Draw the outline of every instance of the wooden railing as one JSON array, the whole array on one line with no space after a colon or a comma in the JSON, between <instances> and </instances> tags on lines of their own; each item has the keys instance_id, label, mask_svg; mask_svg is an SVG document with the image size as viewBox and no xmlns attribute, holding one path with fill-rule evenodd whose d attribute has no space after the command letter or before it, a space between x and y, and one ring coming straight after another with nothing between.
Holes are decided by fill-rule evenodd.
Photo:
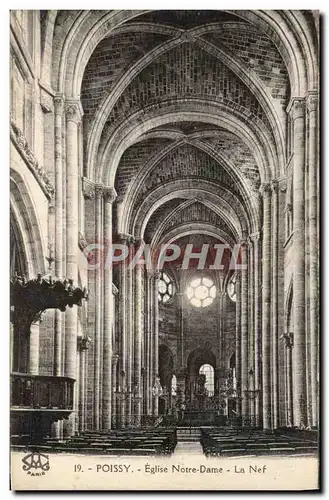
<instances>
[{"instance_id":1,"label":"wooden railing","mask_svg":"<svg viewBox=\"0 0 329 500\"><path fill-rule=\"evenodd\" d=\"M73 402L74 384L75 380L67 377L46 376L38 375L32 375L20 373L11 373L11 410L21 410L25 409L42 410L73 410Z\"/></svg>"}]
</instances>

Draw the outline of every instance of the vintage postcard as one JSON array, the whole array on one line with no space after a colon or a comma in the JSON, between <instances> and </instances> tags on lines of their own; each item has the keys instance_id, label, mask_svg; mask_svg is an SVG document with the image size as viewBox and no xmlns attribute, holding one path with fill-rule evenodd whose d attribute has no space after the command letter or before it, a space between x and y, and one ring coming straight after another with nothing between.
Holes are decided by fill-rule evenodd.
<instances>
[{"instance_id":1,"label":"vintage postcard","mask_svg":"<svg viewBox=\"0 0 329 500\"><path fill-rule=\"evenodd\" d=\"M319 488L319 45L319 11L305 10L16 10L10 12L10 210L11 490L315 490Z\"/></svg>"}]
</instances>

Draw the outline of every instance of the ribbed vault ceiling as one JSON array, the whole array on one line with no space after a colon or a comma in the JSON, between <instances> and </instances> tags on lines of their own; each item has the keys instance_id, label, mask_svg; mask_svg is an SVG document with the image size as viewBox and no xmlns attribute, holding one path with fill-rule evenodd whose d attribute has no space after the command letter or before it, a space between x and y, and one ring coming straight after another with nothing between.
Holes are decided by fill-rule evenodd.
<instances>
[{"instance_id":1,"label":"ribbed vault ceiling","mask_svg":"<svg viewBox=\"0 0 329 500\"><path fill-rule=\"evenodd\" d=\"M98 149L97 162L112 166L112 151L109 145L115 135L133 125L141 130L120 154L114 183L122 209L117 210L116 230L133 231L135 218L141 217L140 208L147 199L163 185L167 183L176 191L173 181L177 181L177 195L154 204L154 210L145 226L140 220L139 227L144 227L144 239L151 242L160 225L164 234L181 225L207 224L219 227L235 241L243 226L251 230L258 226L257 215L258 191L262 178L259 155L251 145L258 133L266 152L270 148L275 157L279 157L280 141L286 132L285 111L290 95L288 71L276 45L266 33L235 14L222 11L154 11L138 15L114 28L98 44L86 65L81 90L81 100L84 112L84 143L85 159L88 164L91 144ZM184 113L184 101L189 111L204 107L217 118L218 126L206 120L182 121L178 114L165 124L157 124L157 114L162 117L175 102L179 103L179 112ZM195 186L197 179L209 186L209 193L218 192L218 212L214 211L205 191L186 207L186 196L181 196L183 184ZM241 229L229 227L230 214L221 202L220 192L232 192L230 211L234 209ZM57 18L57 25L74 22L74 13L68 14L66 18L62 13ZM154 125L146 130L144 126L151 108ZM234 127L242 131L238 134L234 132ZM231 119L234 126L226 127Z\"/></svg>"}]
</instances>

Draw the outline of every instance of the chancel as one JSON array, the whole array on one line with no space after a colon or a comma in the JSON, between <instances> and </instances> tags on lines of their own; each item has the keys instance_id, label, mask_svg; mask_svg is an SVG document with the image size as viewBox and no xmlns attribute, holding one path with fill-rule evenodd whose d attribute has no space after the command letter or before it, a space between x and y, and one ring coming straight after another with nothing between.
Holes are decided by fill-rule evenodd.
<instances>
[{"instance_id":1,"label":"chancel","mask_svg":"<svg viewBox=\"0 0 329 500\"><path fill-rule=\"evenodd\" d=\"M319 410L319 15L314 11L155 10L18 10L10 12L11 115L10 140L11 404L11 443L14 448L74 453L151 455L176 453L189 443L208 456L316 454Z\"/></svg>"}]
</instances>

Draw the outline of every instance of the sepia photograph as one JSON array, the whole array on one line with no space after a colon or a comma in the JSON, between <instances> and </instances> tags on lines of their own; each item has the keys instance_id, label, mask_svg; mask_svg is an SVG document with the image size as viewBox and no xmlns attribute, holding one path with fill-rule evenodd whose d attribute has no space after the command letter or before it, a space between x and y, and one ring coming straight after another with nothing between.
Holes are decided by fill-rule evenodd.
<instances>
[{"instance_id":1,"label":"sepia photograph","mask_svg":"<svg viewBox=\"0 0 329 500\"><path fill-rule=\"evenodd\" d=\"M10 449L11 489L15 491L59 490L292 491L319 490L320 390L319 276L320 154L320 12L313 10L11 10L10 17Z\"/></svg>"}]
</instances>

